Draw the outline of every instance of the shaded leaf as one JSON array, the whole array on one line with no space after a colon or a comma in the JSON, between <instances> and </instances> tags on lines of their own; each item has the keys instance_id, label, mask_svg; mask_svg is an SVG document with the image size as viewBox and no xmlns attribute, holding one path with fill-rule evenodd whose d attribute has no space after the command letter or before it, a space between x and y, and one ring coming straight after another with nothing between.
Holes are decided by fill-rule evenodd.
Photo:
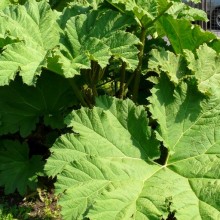
<instances>
[{"instance_id":1,"label":"shaded leaf","mask_svg":"<svg viewBox=\"0 0 220 220\"><path fill-rule=\"evenodd\" d=\"M149 98L150 104L150 110L154 119L156 119L159 125L157 133L157 138L162 141L165 146L173 153L176 152L176 148L178 148L178 144L185 149L185 153L178 156L182 156L190 154L190 150L195 151L193 147L197 142L194 135L192 138L196 140L191 141L191 137L187 134L193 132L197 126L196 121L197 123L197 119L202 120L199 115L203 116L202 109L202 100L204 103L204 110L208 115L210 109L208 103L205 102L203 95L198 92L195 85L188 85L183 82L181 82L175 89L174 86L167 78L168 77L161 73L161 78L159 83L152 90L152 97ZM190 147L186 148L185 143L190 143ZM200 133L198 133L198 139L201 139ZM199 120L198 124L200 124Z\"/></svg>"},{"instance_id":2,"label":"shaded leaf","mask_svg":"<svg viewBox=\"0 0 220 220\"><path fill-rule=\"evenodd\" d=\"M29 189L34 190L37 186L37 173L43 172L43 164L41 156L33 156L29 159L29 150L27 144L21 144L17 142L9 141L1 142L0 149L0 185L5 187L5 193L8 194L13 193L17 189L21 195L25 195Z\"/></svg>"},{"instance_id":3,"label":"shaded leaf","mask_svg":"<svg viewBox=\"0 0 220 220\"><path fill-rule=\"evenodd\" d=\"M40 116L44 118L44 123L54 128L60 128L64 127L64 117L66 113L68 113L67 109L75 103L74 94L68 82L68 81L57 75L52 73L43 74L38 81L36 87L31 87L26 85L21 82L20 78L17 79L8 86L0 87L0 134L14 133L19 131L22 136L26 136L32 132L35 128L37 122L38 124Z\"/></svg>"}]
</instances>

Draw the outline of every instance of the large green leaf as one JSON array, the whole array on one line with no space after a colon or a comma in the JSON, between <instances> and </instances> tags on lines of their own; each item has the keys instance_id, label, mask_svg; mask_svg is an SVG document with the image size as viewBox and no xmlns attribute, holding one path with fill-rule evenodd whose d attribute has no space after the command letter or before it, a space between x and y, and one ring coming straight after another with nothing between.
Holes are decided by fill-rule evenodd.
<instances>
[{"instance_id":1,"label":"large green leaf","mask_svg":"<svg viewBox=\"0 0 220 220\"><path fill-rule=\"evenodd\" d=\"M61 128L64 126L64 122L63 122L65 114L67 113L68 107L72 106L75 102L75 97L73 92L67 80L55 74L49 72L49 73L42 74L35 87L28 86L22 83L21 79L19 78L12 82L8 86L0 87L0 134L14 133L19 131L22 136L26 136L31 133L31 131L35 129L36 124L39 120L40 116L44 118L44 123L54 128Z\"/></svg>"},{"instance_id":2,"label":"large green leaf","mask_svg":"<svg viewBox=\"0 0 220 220\"><path fill-rule=\"evenodd\" d=\"M104 219L108 220L117 219L166 219L171 212L178 220L193 219L217 219L220 214L220 173L218 168L220 164L220 152L219 143L220 139L219 106L215 100L205 100L201 94L197 92L192 85L183 83L174 92L174 87L167 77L162 77L161 81L153 88L150 109L153 116L160 125L157 134L158 139L162 141L169 150L168 156L164 165L159 165L150 159L155 158L157 150L147 123L146 113L142 107L136 107L132 102L127 100L123 101L105 97L99 98L97 102L97 107L91 110L83 108L68 116L67 123L77 133L64 135L59 138L51 149L52 155L48 160L45 168L48 175L57 176L56 191L63 192L60 202L64 219L83 219L87 217L91 219Z\"/></svg>"},{"instance_id":3,"label":"large green leaf","mask_svg":"<svg viewBox=\"0 0 220 220\"><path fill-rule=\"evenodd\" d=\"M30 85L36 83L36 76L40 75L41 71L41 68L46 66L46 59L49 54L50 49L59 43L59 27L56 21L57 17L55 13L51 10L49 5L44 1L37 2L34 0L30 0L24 5L13 5L6 8L2 11L0 11L0 21L1 25L0 30L0 35L6 35L21 41L15 44L6 45L3 52L0 57L0 85L4 85L9 84L9 81L14 79L17 72L21 75L24 82Z\"/></svg>"},{"instance_id":4,"label":"large green leaf","mask_svg":"<svg viewBox=\"0 0 220 220\"><path fill-rule=\"evenodd\" d=\"M145 163L141 160L147 160L158 156L158 149L155 140L149 145L151 137L151 131L148 125L148 121L146 117L146 113L143 107L137 107L129 100L124 101L103 97L97 100L98 105L104 108L97 107L92 110L84 108L69 115L67 119L67 125L74 126L74 130L80 134L69 134L61 136L56 142L51 151L53 152L47 164L46 169L48 174L53 176L59 174L57 185L60 191L70 188L79 193L79 197L71 198L65 197L62 203L71 202L66 210L64 208L63 212L65 219L75 219L85 211L90 202L93 202L93 194L101 194L106 187L111 187L109 180L106 181L101 171L97 174L91 170L97 168L91 163L95 162L98 165L106 167L110 172L111 177L116 179L115 172L122 175L125 179L129 177L129 165L135 172L136 166L140 161L142 167ZM81 184L71 185L79 181L75 180L80 176L80 172L71 165L82 161L87 163L82 166L95 175L99 175L101 179L96 181L89 178L89 173L84 175L92 180ZM88 194L88 204L81 194L82 190L78 191L81 187L85 194ZM72 171L77 175L70 179L65 173L73 175ZM137 168L137 177L146 171L140 169L140 174ZM154 170L158 168L153 166L150 170ZM79 213L77 213L78 205L79 207ZM76 212L73 210L76 205ZM115 171L111 171L111 166ZM70 198L73 202L68 201ZM138 124L140 128L137 130ZM120 167L124 164L124 168Z\"/></svg>"},{"instance_id":5,"label":"large green leaf","mask_svg":"<svg viewBox=\"0 0 220 220\"><path fill-rule=\"evenodd\" d=\"M148 121L146 117L146 113L143 107L136 107L132 101L128 100L124 101L106 97L105 96L97 99L97 107L92 110L85 108L77 111L73 111L66 119L67 126L74 127L74 131L79 132L79 135L69 134L63 136L57 142L54 147L55 150L53 156L50 161L57 157L61 157L70 158L63 164L66 164L77 159L80 154L84 157L87 153L77 153L77 151L85 151L81 148L89 143L90 147L90 152L92 155L103 154L103 156L107 156L111 154L121 157L125 154L129 154L129 156L139 158L155 158L159 155L156 142L150 138L152 138L151 130L148 126ZM58 170L55 164L48 172L50 175L55 176L60 170L64 170L62 165ZM74 142L72 146L61 146L60 143L69 139L69 140ZM100 143L103 147L100 153L96 150L96 145ZM152 145L147 148L145 146L150 141ZM136 129L140 126L140 130ZM76 147L78 149L71 149ZM50 165L48 165L47 171Z\"/></svg>"},{"instance_id":6,"label":"large green leaf","mask_svg":"<svg viewBox=\"0 0 220 220\"><path fill-rule=\"evenodd\" d=\"M60 69L54 68L51 63L49 69L53 68L53 70L68 77L72 77L77 74L80 74L80 69L90 69L90 61L95 61L103 68L107 66L111 57L114 56L114 57L122 60L127 63L127 69L131 69L134 70L138 64L137 54L139 50L135 47L139 42L138 38L133 34L125 32L126 27L132 24L133 20L126 15L122 15L113 11L109 10L101 13L97 11L92 11L91 13L76 15L69 19L65 26L65 18L62 22L62 16L60 19L61 26L65 27L65 34L62 39L61 50L54 51L54 57L56 57L60 66ZM63 16L66 16L64 12Z\"/></svg>"},{"instance_id":7,"label":"large green leaf","mask_svg":"<svg viewBox=\"0 0 220 220\"><path fill-rule=\"evenodd\" d=\"M29 152L27 144L21 144L17 142L9 141L5 141L0 143L0 186L4 186L5 192L7 194L13 193L17 189L20 194L23 195L28 192L28 189L35 189L37 185L37 174L43 171L43 162L41 156L33 156L29 159Z\"/></svg>"},{"instance_id":8,"label":"large green leaf","mask_svg":"<svg viewBox=\"0 0 220 220\"><path fill-rule=\"evenodd\" d=\"M41 68L46 65L46 59L45 61L46 56L45 51L42 51L41 48L36 47L38 46L33 46L31 45L29 46L24 43L16 43L5 46L4 51L0 57L0 84L1 86L9 84L10 80L14 80L14 79L18 72L19 72L22 77L23 81L27 84L31 85L36 83L37 77L41 72Z\"/></svg>"}]
</instances>

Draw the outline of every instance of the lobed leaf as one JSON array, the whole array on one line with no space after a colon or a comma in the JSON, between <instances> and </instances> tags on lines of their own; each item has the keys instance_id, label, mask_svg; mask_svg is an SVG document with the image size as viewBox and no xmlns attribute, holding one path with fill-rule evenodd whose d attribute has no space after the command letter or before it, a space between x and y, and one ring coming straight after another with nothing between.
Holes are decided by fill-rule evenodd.
<instances>
[{"instance_id":1,"label":"lobed leaf","mask_svg":"<svg viewBox=\"0 0 220 220\"><path fill-rule=\"evenodd\" d=\"M150 110L153 116L158 122L157 138L162 141L169 151L168 157L164 165L160 165L152 161L152 152L158 152L153 140L147 123L146 114L142 107L135 107L133 103L127 100L123 101L106 97L102 97L97 100L97 107L91 110L85 108L72 112L67 119L67 123L77 133L64 135L59 138L51 149L52 155L48 160L45 168L48 175L57 176L56 191L63 192L60 202L62 209L62 214L65 219L82 219L86 218L93 219L166 219L170 213L174 213L176 218L181 220L190 219L215 219L220 213L220 190L219 186L220 180L220 173L218 168L220 164L220 155L219 146L220 140L219 125L219 99L205 99L203 95L198 92L193 84L182 82L176 89L166 77L162 76L160 81L152 90ZM145 142L141 141L145 136Z\"/></svg>"},{"instance_id":2,"label":"lobed leaf","mask_svg":"<svg viewBox=\"0 0 220 220\"><path fill-rule=\"evenodd\" d=\"M84 108L77 111L73 111L66 119L67 126L74 127L74 130L80 135L65 135L56 142L54 149L58 150L62 147L62 152L53 154L54 157L59 157L68 158L67 162L73 161L79 157L77 151L82 151L82 155L87 154L83 149L85 144L90 144L90 150L91 155L103 154L108 157L109 153L120 157L126 154L133 157L153 158L157 158L159 152L157 148L157 143L151 139L151 130L148 126L148 122L145 111L143 107L135 107L134 103L130 100L122 101L113 98L111 99L105 96L97 99L97 106L101 106L91 110ZM64 167L59 165L60 169L55 166L52 170L48 171L50 175L54 176ZM102 152L97 151L96 146L97 144L101 144L103 148ZM63 144L68 140L72 142L73 146L67 146ZM151 142L150 150L144 146ZM71 154L71 147L78 148L73 150ZM135 129L140 126L140 131ZM66 148L68 154L63 150ZM138 146L134 149L133 145ZM52 156L50 160L54 160Z\"/></svg>"},{"instance_id":3,"label":"lobed leaf","mask_svg":"<svg viewBox=\"0 0 220 220\"><path fill-rule=\"evenodd\" d=\"M20 132L21 136L25 137L30 134L32 130L34 130L36 125L39 121L40 116L44 118L44 122L45 124L54 128L60 128L64 127L64 116L67 112L68 107L73 105L76 102L74 98L74 94L67 80L64 79L60 76L50 73L42 74L41 78L38 81L36 87L26 86L28 85L23 84L19 78L12 82L8 86L0 87L0 134L3 134Z\"/></svg>"},{"instance_id":4,"label":"lobed leaf","mask_svg":"<svg viewBox=\"0 0 220 220\"><path fill-rule=\"evenodd\" d=\"M153 116L158 122L159 126L157 132L157 136L169 150L169 156L166 162L168 168L184 178L178 183L182 186L183 179L187 179L189 186L189 190L193 192L196 197L194 204L193 200L194 196L190 195L188 199L185 200L185 204L190 207L192 214L199 219L204 219L208 218L213 219L220 214L220 208L217 204L220 198L215 196L219 193L219 181L220 173L216 169L220 162L219 157L220 153L219 148L220 139L219 126L219 98L212 96L207 99L200 93L196 89L195 85L189 83L187 84L182 82L176 90L166 77L162 75L160 82L152 89L152 97L149 99L151 103L150 110ZM173 210L176 210L176 215L177 219L191 218L188 212L183 205L184 201L184 196L175 203L172 199ZM180 206L181 202L182 200L182 208ZM212 212L208 212L211 208Z\"/></svg>"},{"instance_id":5,"label":"lobed leaf","mask_svg":"<svg viewBox=\"0 0 220 220\"><path fill-rule=\"evenodd\" d=\"M59 38L59 27L56 21L57 17L55 13L51 10L49 5L44 1L37 2L33 0L29 0L23 5L13 5L6 8L2 11L0 11L0 21L1 25L0 30L0 35L6 35L13 39L17 39L18 43L6 45L3 52L0 57L0 85L8 85L10 81L14 79L18 71L19 72L25 84L31 85L35 84L38 75L40 75L42 67L46 67L46 61L51 49L58 44Z\"/></svg>"},{"instance_id":6,"label":"lobed leaf","mask_svg":"<svg viewBox=\"0 0 220 220\"><path fill-rule=\"evenodd\" d=\"M109 60L112 56L118 59L121 59L127 63L127 69L131 69L134 70L138 64L137 54L139 50L135 47L139 42L138 38L133 34L125 32L126 27L132 24L133 20L126 15L122 15L113 11L109 10L101 13L95 11L85 14L84 13L74 16L67 21L67 23L65 18L61 23L65 29L65 34L61 41L61 51L57 50L54 54L58 61L60 67L57 72L64 75L66 77L72 77L77 74L80 74L80 69L90 69L91 67L90 61L96 61L102 69L109 64ZM50 63L49 66L53 66Z\"/></svg>"},{"instance_id":7,"label":"lobed leaf","mask_svg":"<svg viewBox=\"0 0 220 220\"><path fill-rule=\"evenodd\" d=\"M16 43L8 45L5 47L3 52L1 56L0 57L0 84L1 86L9 84L11 80L14 80L18 72L19 72L20 76L22 76L23 82L24 82L29 85L35 84L38 76L41 74L41 68L46 65L46 61L45 59L46 55L45 51L43 51L39 48L38 47L28 46L21 42L22 43Z\"/></svg>"},{"instance_id":8,"label":"lobed leaf","mask_svg":"<svg viewBox=\"0 0 220 220\"><path fill-rule=\"evenodd\" d=\"M159 125L157 133L157 138L162 141L165 146L170 150L172 155L174 153L178 155L177 150L178 149L182 148L182 152L179 153L179 157L184 157L184 155L192 155L193 152L197 153L194 147L204 150L201 146L209 144L204 142L201 138L202 126L202 121L206 119L210 113L212 101L210 99L210 103L205 100L203 95L197 91L196 85L191 84L188 85L182 81L175 89L173 84L168 80L166 76L162 74L160 82L152 89L152 97L148 98L151 104L149 107L153 118L156 119ZM189 147L185 146L185 143L190 143ZM199 130L201 129L199 133L197 130L197 126ZM196 139L196 133L198 137ZM215 117L215 114L212 116Z\"/></svg>"}]
</instances>

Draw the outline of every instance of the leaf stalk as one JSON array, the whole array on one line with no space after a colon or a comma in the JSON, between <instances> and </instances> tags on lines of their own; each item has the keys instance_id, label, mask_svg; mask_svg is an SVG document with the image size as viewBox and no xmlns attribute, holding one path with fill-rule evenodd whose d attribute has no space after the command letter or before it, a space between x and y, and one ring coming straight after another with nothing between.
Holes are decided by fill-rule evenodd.
<instances>
[{"instance_id":1,"label":"leaf stalk","mask_svg":"<svg viewBox=\"0 0 220 220\"><path fill-rule=\"evenodd\" d=\"M139 89L140 80L142 68L143 58L144 54L144 50L146 38L147 29L143 27L141 31L140 41L141 43L139 46L139 51L140 51L138 55L138 58L139 62L137 67L134 73L134 77L135 77L134 81L133 92L132 100L135 102L137 102L137 100Z\"/></svg>"},{"instance_id":2,"label":"leaf stalk","mask_svg":"<svg viewBox=\"0 0 220 220\"><path fill-rule=\"evenodd\" d=\"M73 79L68 79L68 81L72 88L74 92L74 93L84 107L88 107L89 106L84 99L81 92L75 83Z\"/></svg>"},{"instance_id":3,"label":"leaf stalk","mask_svg":"<svg viewBox=\"0 0 220 220\"><path fill-rule=\"evenodd\" d=\"M122 99L123 99L125 90L125 79L126 67L126 63L124 62L122 62L121 71L120 70L121 74L120 83L119 98Z\"/></svg>"}]
</instances>

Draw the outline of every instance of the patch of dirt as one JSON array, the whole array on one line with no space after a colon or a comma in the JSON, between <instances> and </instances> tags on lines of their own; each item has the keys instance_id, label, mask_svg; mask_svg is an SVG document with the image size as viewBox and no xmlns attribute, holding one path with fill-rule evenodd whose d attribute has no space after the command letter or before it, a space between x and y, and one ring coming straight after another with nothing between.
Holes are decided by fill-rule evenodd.
<instances>
[{"instance_id":1,"label":"patch of dirt","mask_svg":"<svg viewBox=\"0 0 220 220\"><path fill-rule=\"evenodd\" d=\"M62 220L60 213L60 208L57 203L58 198L55 194L53 189L51 190L42 189L38 188L37 191L32 193L28 195L24 198L19 195L18 193L14 193L9 195L5 195L4 192L3 188L0 188L0 208L4 215L10 214L15 218L19 220Z\"/></svg>"}]
</instances>

